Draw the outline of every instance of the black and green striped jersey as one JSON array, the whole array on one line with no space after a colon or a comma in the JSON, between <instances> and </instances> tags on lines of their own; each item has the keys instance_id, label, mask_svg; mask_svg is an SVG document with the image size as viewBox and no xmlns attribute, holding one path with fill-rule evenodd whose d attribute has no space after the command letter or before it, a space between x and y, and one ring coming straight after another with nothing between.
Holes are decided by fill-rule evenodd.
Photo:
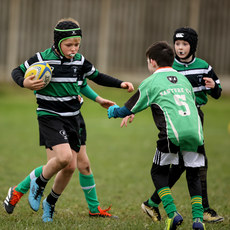
<instances>
[{"instance_id":1,"label":"black and green striped jersey","mask_svg":"<svg viewBox=\"0 0 230 230\"><path fill-rule=\"evenodd\" d=\"M87 84L86 77L91 78L97 76L98 72L91 63L86 60L81 54L76 54L73 59L62 59L56 54L52 48L50 48L40 53L39 52L33 57L29 59L20 65L20 66L24 73L28 67L35 62L42 61L46 61L51 67L52 71L52 75L51 82L45 88L35 92L36 97L38 106L37 111L38 116L50 114L54 115L67 116L74 116L78 114L81 106L77 96L80 94L80 87Z\"/></svg>"},{"instance_id":2,"label":"black and green striped jersey","mask_svg":"<svg viewBox=\"0 0 230 230\"><path fill-rule=\"evenodd\" d=\"M119 88L122 81L119 80L98 72L98 71L89 61L85 59L83 55L77 53L73 59L68 59L61 57L57 54L53 48L49 48L43 52L37 52L34 56L27 60L17 68L12 71L12 76L15 82L19 85L23 87L24 75L25 72L29 66L36 62L44 61L48 63L51 67L52 71L52 76L51 81L45 88L35 92L36 97L38 106L37 111L38 116L46 115L67 116L74 116L78 114L81 106L81 104L78 99L78 95L80 95L80 89L87 86L87 79L92 80L96 83L101 85Z\"/></svg>"},{"instance_id":3,"label":"black and green striped jersey","mask_svg":"<svg viewBox=\"0 0 230 230\"><path fill-rule=\"evenodd\" d=\"M220 81L210 65L205 61L199 58L195 57L192 61L188 63L184 63L175 58L173 65L173 68L184 75L185 75L192 85L196 98L196 103L198 107L199 107L206 104L208 100L207 94L212 96L214 98L219 98L221 94L222 89L221 88ZM207 88L203 85L202 80L203 77L208 77L213 79L215 83L215 88L213 89Z\"/></svg>"}]
</instances>

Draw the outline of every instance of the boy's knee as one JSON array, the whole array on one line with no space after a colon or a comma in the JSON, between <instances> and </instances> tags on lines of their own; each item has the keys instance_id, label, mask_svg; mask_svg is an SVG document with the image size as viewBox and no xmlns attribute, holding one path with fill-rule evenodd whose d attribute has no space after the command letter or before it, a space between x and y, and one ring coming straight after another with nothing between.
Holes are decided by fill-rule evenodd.
<instances>
[{"instance_id":1,"label":"boy's knee","mask_svg":"<svg viewBox=\"0 0 230 230\"><path fill-rule=\"evenodd\" d=\"M70 175L74 173L76 169L76 165L71 165L67 167L64 169L65 174L69 174Z\"/></svg>"},{"instance_id":2,"label":"boy's knee","mask_svg":"<svg viewBox=\"0 0 230 230\"><path fill-rule=\"evenodd\" d=\"M72 158L72 154L68 153L67 153L65 154L64 154L60 157L57 158L58 163L60 164L62 168L66 167L67 166L71 163Z\"/></svg>"},{"instance_id":3,"label":"boy's knee","mask_svg":"<svg viewBox=\"0 0 230 230\"><path fill-rule=\"evenodd\" d=\"M84 174L89 173L90 173L91 169L90 168L90 162L88 161L81 161L83 162L78 162L77 167L80 173Z\"/></svg>"}]
</instances>

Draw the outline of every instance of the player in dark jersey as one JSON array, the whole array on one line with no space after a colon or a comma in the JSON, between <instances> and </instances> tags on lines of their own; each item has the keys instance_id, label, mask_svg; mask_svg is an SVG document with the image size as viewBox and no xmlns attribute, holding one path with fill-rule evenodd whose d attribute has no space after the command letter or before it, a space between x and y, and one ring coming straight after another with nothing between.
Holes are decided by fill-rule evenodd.
<instances>
[{"instance_id":1,"label":"player in dark jersey","mask_svg":"<svg viewBox=\"0 0 230 230\"><path fill-rule=\"evenodd\" d=\"M204 166L203 139L202 125L195 103L195 96L191 85L185 76L179 73L171 67L173 63L174 57L173 49L165 42L158 42L149 47L146 53L149 71L152 75L144 80L140 85L137 92L121 108L116 105L109 107L108 114L109 118L125 117L139 112L149 107L151 108L153 117L156 125L159 130L156 152L153 161L151 172L152 179L158 194L162 202L168 217L165 230L175 229L181 224L183 220L182 216L178 213L172 197L171 191L168 184L170 164L179 165L179 156L183 159L186 172L186 177L191 198L193 222L192 229L205 229L203 222L203 212L201 186L199 175L199 167Z\"/></svg>"},{"instance_id":2,"label":"player in dark jersey","mask_svg":"<svg viewBox=\"0 0 230 230\"><path fill-rule=\"evenodd\" d=\"M204 119L204 115L201 109L208 101L208 95L216 99L220 98L222 89L221 90L220 82L212 67L205 61L195 56L195 52L197 47L198 37L196 31L191 28L180 28L175 31L173 38L175 52L176 54L175 59L173 64L173 68L184 75L185 75L192 85L196 100L196 104L198 111L200 117L203 125ZM202 202L204 209L204 221L209 222L219 222L223 221L223 217L218 215L216 211L210 208L208 200L207 185L207 175L208 163L206 153L205 155L205 166L200 168L200 176L202 191ZM141 206L144 212L148 214L154 221L158 221L160 217L158 206L161 201L156 191L148 200L144 202ZM178 166L173 165L170 172L170 188L174 185L184 171L183 161L180 162L182 163Z\"/></svg>"},{"instance_id":3,"label":"player in dark jersey","mask_svg":"<svg viewBox=\"0 0 230 230\"><path fill-rule=\"evenodd\" d=\"M29 202L31 207L34 211L38 211L42 195L46 185L50 179L57 173L51 192L46 199L43 200L43 222L49 222L53 221L53 215L55 204L67 185L77 166L80 172L80 183L83 190L90 209L89 216L113 217L107 211L100 208L96 192L95 184L88 157L86 153L86 130L84 121L80 111L82 103L78 96L82 93L106 108L107 108L115 103L100 97L87 85L87 79L91 80L100 85L127 89L129 92L133 91L133 85L128 82L124 82L100 72L82 55L78 51L80 46L82 35L78 22L72 19L64 19L59 21L54 30L54 45L43 52L39 52L12 71L12 76L15 82L21 86L35 91L38 106L37 111L40 135L40 145L44 145L46 149L48 161L46 165L37 168L18 186L10 188L4 203L5 210L10 214L21 197L28 189L29 182L30 186ZM24 79L24 73L29 66L38 61L43 61L48 62L52 69L52 78L50 83L46 87L42 89L44 84L42 80L33 80L33 76Z\"/></svg>"}]
</instances>

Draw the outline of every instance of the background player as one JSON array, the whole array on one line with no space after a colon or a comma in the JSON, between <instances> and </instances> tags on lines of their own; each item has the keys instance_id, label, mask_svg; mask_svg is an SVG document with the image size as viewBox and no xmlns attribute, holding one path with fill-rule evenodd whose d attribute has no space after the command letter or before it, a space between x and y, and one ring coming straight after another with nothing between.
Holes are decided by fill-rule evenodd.
<instances>
[{"instance_id":1,"label":"background player","mask_svg":"<svg viewBox=\"0 0 230 230\"><path fill-rule=\"evenodd\" d=\"M208 101L208 95L216 99L220 98L222 89L221 90L220 82L212 67L205 61L199 58L195 57L195 53L197 48L198 36L195 30L191 28L187 27L183 27L175 30L173 38L175 54L175 59L173 64L173 68L184 75L185 75L192 85L196 100L196 104L198 111L200 117L203 125L204 121L204 115L201 109ZM216 211L210 208L208 199L207 186L207 173L208 165L207 156L205 153L205 166L200 168L200 177L202 189L202 202L204 209L204 221L209 222L218 222L223 221L223 217L218 215ZM148 214L154 221L158 221L161 219L158 207L158 205L161 201L156 191L151 198L144 202L141 206L144 212ZM180 162L182 163L178 166L173 165L171 169L170 177L169 182L170 188L174 185L184 171L183 161Z\"/></svg>"}]
</instances>

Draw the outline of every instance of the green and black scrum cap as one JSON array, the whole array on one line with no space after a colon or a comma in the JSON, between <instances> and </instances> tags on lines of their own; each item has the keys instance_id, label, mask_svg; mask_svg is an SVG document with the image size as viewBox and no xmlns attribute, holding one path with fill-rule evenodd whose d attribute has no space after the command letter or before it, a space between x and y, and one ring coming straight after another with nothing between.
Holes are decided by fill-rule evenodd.
<instances>
[{"instance_id":1,"label":"green and black scrum cap","mask_svg":"<svg viewBox=\"0 0 230 230\"><path fill-rule=\"evenodd\" d=\"M69 38L78 37L82 37L82 33L80 28L76 23L66 20L68 21L62 21L58 23L54 29L54 45L55 47L62 56L64 56L64 55L61 49L60 45L62 41Z\"/></svg>"}]
</instances>

